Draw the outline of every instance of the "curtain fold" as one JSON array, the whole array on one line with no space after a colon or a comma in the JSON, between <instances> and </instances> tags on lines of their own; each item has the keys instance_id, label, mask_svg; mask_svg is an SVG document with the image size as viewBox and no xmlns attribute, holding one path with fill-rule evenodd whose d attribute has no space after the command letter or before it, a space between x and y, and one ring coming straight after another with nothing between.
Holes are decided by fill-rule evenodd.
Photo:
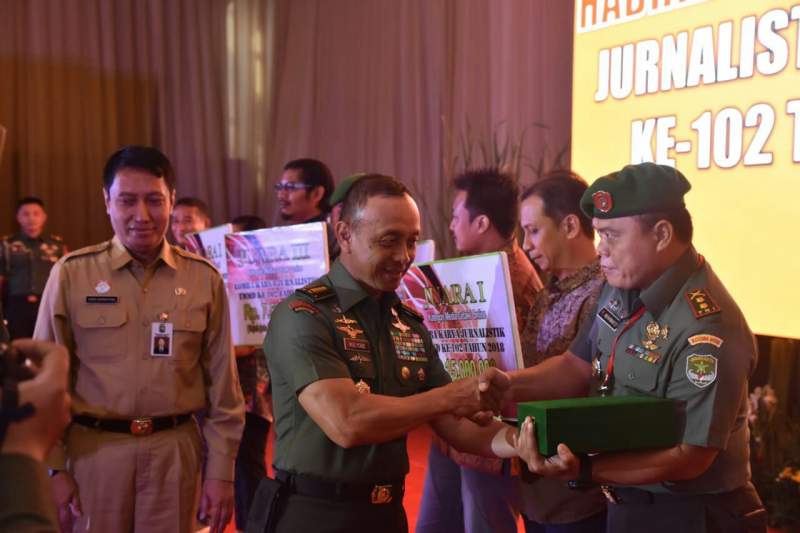
<instances>
[{"instance_id":1,"label":"curtain fold","mask_svg":"<svg viewBox=\"0 0 800 533\"><path fill-rule=\"evenodd\" d=\"M355 171L377 171L402 177L420 199L425 237L435 237L440 250L452 252L448 226L451 194L449 180L466 158L458 136L465 137L468 123L474 141L470 164L484 163L480 146L490 147L493 132L517 142L526 131L521 180L532 181L539 161L569 150L572 20L571 3L560 0L403 0L75 0L0 0L0 123L8 128L8 139L0 170L0 232L12 230L14 201L22 195L39 195L47 202L52 232L61 233L74 248L104 239L111 234L100 195L102 165L111 152L127 143L154 144L166 152L178 171L178 196L197 196L209 201L215 224L247 212L277 223L275 197L271 187L288 159L314 156L328 163L338 180Z\"/></svg>"}]
</instances>

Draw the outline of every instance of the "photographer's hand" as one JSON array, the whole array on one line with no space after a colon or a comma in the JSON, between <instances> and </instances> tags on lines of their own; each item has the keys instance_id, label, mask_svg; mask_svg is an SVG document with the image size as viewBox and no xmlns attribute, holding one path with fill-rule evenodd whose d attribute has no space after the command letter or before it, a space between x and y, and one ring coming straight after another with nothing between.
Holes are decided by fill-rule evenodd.
<instances>
[{"instance_id":1,"label":"photographer's hand","mask_svg":"<svg viewBox=\"0 0 800 533\"><path fill-rule=\"evenodd\" d=\"M10 424L0 451L5 454L14 453L27 455L42 463L58 440L70 420L70 399L67 390L69 361L68 353L64 347L49 342L26 340L13 341L14 348L29 357L33 364L31 368L34 374L34 378L19 383L19 405L31 403L35 410L32 416Z\"/></svg>"}]
</instances>

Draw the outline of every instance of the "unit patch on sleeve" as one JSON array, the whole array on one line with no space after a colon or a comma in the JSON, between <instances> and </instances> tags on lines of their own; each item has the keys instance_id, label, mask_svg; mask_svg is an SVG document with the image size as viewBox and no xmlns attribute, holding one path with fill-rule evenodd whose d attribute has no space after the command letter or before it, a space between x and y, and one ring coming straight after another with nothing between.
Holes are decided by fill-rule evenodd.
<instances>
[{"instance_id":1,"label":"unit patch on sleeve","mask_svg":"<svg viewBox=\"0 0 800 533\"><path fill-rule=\"evenodd\" d=\"M713 301L709 293L703 289L694 289L685 293L685 296L691 308L695 318L700 318L718 313L721 311L720 307Z\"/></svg>"},{"instance_id":2,"label":"unit patch on sleeve","mask_svg":"<svg viewBox=\"0 0 800 533\"><path fill-rule=\"evenodd\" d=\"M711 355L699 354L692 354L687 357L686 368L686 373L687 377L691 383L700 388L704 388L710 385L716 380L717 374L717 358Z\"/></svg>"}]
</instances>

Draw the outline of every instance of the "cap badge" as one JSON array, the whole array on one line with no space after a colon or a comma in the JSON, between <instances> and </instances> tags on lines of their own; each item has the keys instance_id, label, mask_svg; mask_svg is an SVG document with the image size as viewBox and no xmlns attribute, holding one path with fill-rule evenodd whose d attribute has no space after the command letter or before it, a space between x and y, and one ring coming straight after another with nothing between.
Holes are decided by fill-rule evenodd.
<instances>
[{"instance_id":1,"label":"cap badge","mask_svg":"<svg viewBox=\"0 0 800 533\"><path fill-rule=\"evenodd\" d=\"M606 191L596 191L592 196L592 200L595 208L602 213L607 213L613 208L613 204L612 197L610 193Z\"/></svg>"}]
</instances>

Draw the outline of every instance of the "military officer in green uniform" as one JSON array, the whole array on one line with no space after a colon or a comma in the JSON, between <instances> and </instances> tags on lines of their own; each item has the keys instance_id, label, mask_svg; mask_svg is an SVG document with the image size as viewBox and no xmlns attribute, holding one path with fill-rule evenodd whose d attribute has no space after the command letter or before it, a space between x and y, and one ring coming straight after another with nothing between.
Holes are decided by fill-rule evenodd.
<instances>
[{"instance_id":1,"label":"military officer in green uniform","mask_svg":"<svg viewBox=\"0 0 800 533\"><path fill-rule=\"evenodd\" d=\"M482 427L462 418L495 409L502 395L490 382L479 384L476 378L451 383L419 314L401 304L394 292L413 260L420 229L419 210L404 186L393 178L375 175L352 184L335 231L343 253L327 274L280 303L272 313L264 347L272 380L276 436L273 462L282 497L270 500L256 500L247 531L263 531L264 515L269 509L269 529L280 532L312 531L319 532L405 532L408 528L402 502L405 476L409 468L405 437L409 430L428 421L444 437L474 453L494 454L512 439L505 425L494 422Z\"/></svg>"},{"instance_id":2,"label":"military officer in green uniform","mask_svg":"<svg viewBox=\"0 0 800 533\"><path fill-rule=\"evenodd\" d=\"M528 419L521 427L517 450L533 472L570 481L574 487L602 484L609 500L608 532L728 532L765 531L765 511L750 481L747 412L748 379L758 361L754 339L739 308L704 258L692 246L692 221L682 199L691 186L679 170L648 163L629 166L596 180L583 195L581 208L590 216L600 237L598 251L607 282L601 293L594 318L575 339L568 352L542 364L511 375L514 397L517 401L585 395L589 389L607 395L643 395L675 399L685 406L685 422L679 444L669 449L576 456L563 444L552 458L543 458L536 450L533 423ZM636 431L636 421L631 419L631 431Z\"/></svg>"},{"instance_id":3,"label":"military officer in green uniform","mask_svg":"<svg viewBox=\"0 0 800 533\"><path fill-rule=\"evenodd\" d=\"M27 197L19 201L17 205L16 217L20 227L19 233L4 237L0 242L0 290L2 290L3 308L11 339L32 337L42 293L52 267L59 258L66 254L67 250L61 238L56 235L44 235L44 227L47 217L42 200L35 197Z\"/></svg>"}]
</instances>

